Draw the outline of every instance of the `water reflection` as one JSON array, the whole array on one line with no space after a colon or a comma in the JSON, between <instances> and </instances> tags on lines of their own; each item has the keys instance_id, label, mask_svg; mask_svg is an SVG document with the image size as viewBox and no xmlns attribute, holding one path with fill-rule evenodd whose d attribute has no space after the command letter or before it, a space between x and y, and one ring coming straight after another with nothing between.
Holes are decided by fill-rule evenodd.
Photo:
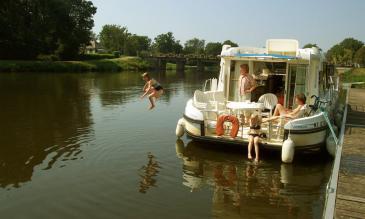
<instances>
[{"instance_id":1,"label":"water reflection","mask_svg":"<svg viewBox=\"0 0 365 219\"><path fill-rule=\"evenodd\" d=\"M147 156L148 160L147 165L142 166L140 170L140 178L141 176L139 192L141 193L145 193L152 187L156 187L157 180L155 178L159 172L160 167L161 168L155 156L149 152Z\"/></svg>"},{"instance_id":2,"label":"water reflection","mask_svg":"<svg viewBox=\"0 0 365 219\"><path fill-rule=\"evenodd\" d=\"M53 167L57 161L62 161L59 167L65 166L67 160L74 160L80 158L82 150L81 145L86 144L93 134L91 126L92 122L89 104L90 95L89 92L91 82L87 77L80 81L79 76L69 75L58 76L49 74L45 74L41 76L32 74L12 74L10 75L2 75L0 82L0 99L2 103L0 117L1 124L0 127L0 186L5 187L9 186L18 187L23 183L31 180L35 167L42 164L43 169L49 169Z\"/></svg>"},{"instance_id":3,"label":"water reflection","mask_svg":"<svg viewBox=\"0 0 365 219\"><path fill-rule=\"evenodd\" d=\"M177 156L183 160L183 184L193 191L199 192L203 187L209 187L212 191L212 213L215 218L237 218L244 217L251 218L273 216L273 217L298 218L320 217L322 209L322 200L324 196L324 189L329 176L330 168L330 163L322 162L325 165L317 165L322 161L306 160L297 159L297 163L291 165L281 164L276 157L265 157L270 160L257 165L244 160L244 153L235 151L228 153L209 149L205 149L205 145L191 141L185 148L182 140L176 141L176 148ZM321 157L316 155L316 159Z\"/></svg>"}]
</instances>

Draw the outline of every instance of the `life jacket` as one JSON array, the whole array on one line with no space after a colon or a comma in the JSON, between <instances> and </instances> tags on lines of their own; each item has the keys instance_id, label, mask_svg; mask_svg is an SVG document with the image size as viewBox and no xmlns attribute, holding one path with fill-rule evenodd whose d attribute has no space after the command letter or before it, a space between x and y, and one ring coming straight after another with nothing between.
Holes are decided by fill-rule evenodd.
<instances>
[{"instance_id":1,"label":"life jacket","mask_svg":"<svg viewBox=\"0 0 365 219\"><path fill-rule=\"evenodd\" d=\"M224 122L226 122L227 121L232 123L232 128L230 134L231 137L234 138L237 136L239 128L239 121L235 116L229 115L222 115L218 117L218 119L216 127L216 133L218 136L222 136L224 133Z\"/></svg>"}]
</instances>

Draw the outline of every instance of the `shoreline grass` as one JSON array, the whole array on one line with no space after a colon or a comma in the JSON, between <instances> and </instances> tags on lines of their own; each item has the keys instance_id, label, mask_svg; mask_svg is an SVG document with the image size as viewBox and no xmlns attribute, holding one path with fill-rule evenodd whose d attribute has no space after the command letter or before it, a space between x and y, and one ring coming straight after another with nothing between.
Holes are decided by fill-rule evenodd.
<instances>
[{"instance_id":1,"label":"shoreline grass","mask_svg":"<svg viewBox=\"0 0 365 219\"><path fill-rule=\"evenodd\" d=\"M127 71L125 70L134 71L147 70L151 68L151 65L147 62L137 57L120 57L122 58L106 59L93 60L75 61L30 61L8 60L0 60L0 72L106 72L110 72Z\"/></svg>"},{"instance_id":2,"label":"shoreline grass","mask_svg":"<svg viewBox=\"0 0 365 219\"><path fill-rule=\"evenodd\" d=\"M345 83L358 82L365 82L365 68L354 68L346 72L341 75L341 81ZM365 84L361 85L356 85L356 87L358 87L365 88Z\"/></svg>"},{"instance_id":3,"label":"shoreline grass","mask_svg":"<svg viewBox=\"0 0 365 219\"><path fill-rule=\"evenodd\" d=\"M0 60L0 73L15 72L109 72L132 71L136 71L153 70L154 66L150 63L138 57L132 57L127 56L123 57L117 58L93 59L88 60L66 61L44 61L34 60L30 61L14 60ZM219 71L219 66L206 66L205 69L207 71ZM167 63L166 70L176 70L176 64L171 63ZM196 66L192 66L186 65L185 68L187 70L192 70L196 69Z\"/></svg>"}]
</instances>

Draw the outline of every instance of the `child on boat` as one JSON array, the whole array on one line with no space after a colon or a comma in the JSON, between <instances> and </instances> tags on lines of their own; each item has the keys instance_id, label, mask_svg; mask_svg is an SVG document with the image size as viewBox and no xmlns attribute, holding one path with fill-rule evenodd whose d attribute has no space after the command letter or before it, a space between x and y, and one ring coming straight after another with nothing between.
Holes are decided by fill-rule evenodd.
<instances>
[{"instance_id":1,"label":"child on boat","mask_svg":"<svg viewBox=\"0 0 365 219\"><path fill-rule=\"evenodd\" d=\"M147 72L143 74L142 75L142 79L146 82L143 88L144 93L141 97L141 99L148 95L150 103L150 105L149 109L151 110L155 107L155 103L156 99L160 98L163 93L163 88L160 84L160 83L155 80L156 79L151 78L149 74Z\"/></svg>"},{"instance_id":2,"label":"child on boat","mask_svg":"<svg viewBox=\"0 0 365 219\"><path fill-rule=\"evenodd\" d=\"M255 150L255 156L256 154L255 162L258 162L259 160L259 141L261 134L261 119L257 113L255 113L251 115L250 120L250 127L248 135L249 144L248 145L248 159L251 160L252 158L251 151L254 144Z\"/></svg>"}]
</instances>

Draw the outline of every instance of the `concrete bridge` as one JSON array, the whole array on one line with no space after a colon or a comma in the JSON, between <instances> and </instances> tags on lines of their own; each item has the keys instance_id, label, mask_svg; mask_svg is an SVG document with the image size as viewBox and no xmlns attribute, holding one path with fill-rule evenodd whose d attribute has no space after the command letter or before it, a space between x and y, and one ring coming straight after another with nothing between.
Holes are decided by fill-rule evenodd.
<instances>
[{"instance_id":1,"label":"concrete bridge","mask_svg":"<svg viewBox=\"0 0 365 219\"><path fill-rule=\"evenodd\" d=\"M198 71L203 71L205 66L206 65L211 63L218 64L219 64L220 60L221 59L217 56L199 55L192 55L172 54L158 54L156 55L142 56L142 58L155 64L155 69L162 70L166 70L166 66L167 62L176 63L176 70L179 71L183 71L187 62L192 62L196 64Z\"/></svg>"}]
</instances>

